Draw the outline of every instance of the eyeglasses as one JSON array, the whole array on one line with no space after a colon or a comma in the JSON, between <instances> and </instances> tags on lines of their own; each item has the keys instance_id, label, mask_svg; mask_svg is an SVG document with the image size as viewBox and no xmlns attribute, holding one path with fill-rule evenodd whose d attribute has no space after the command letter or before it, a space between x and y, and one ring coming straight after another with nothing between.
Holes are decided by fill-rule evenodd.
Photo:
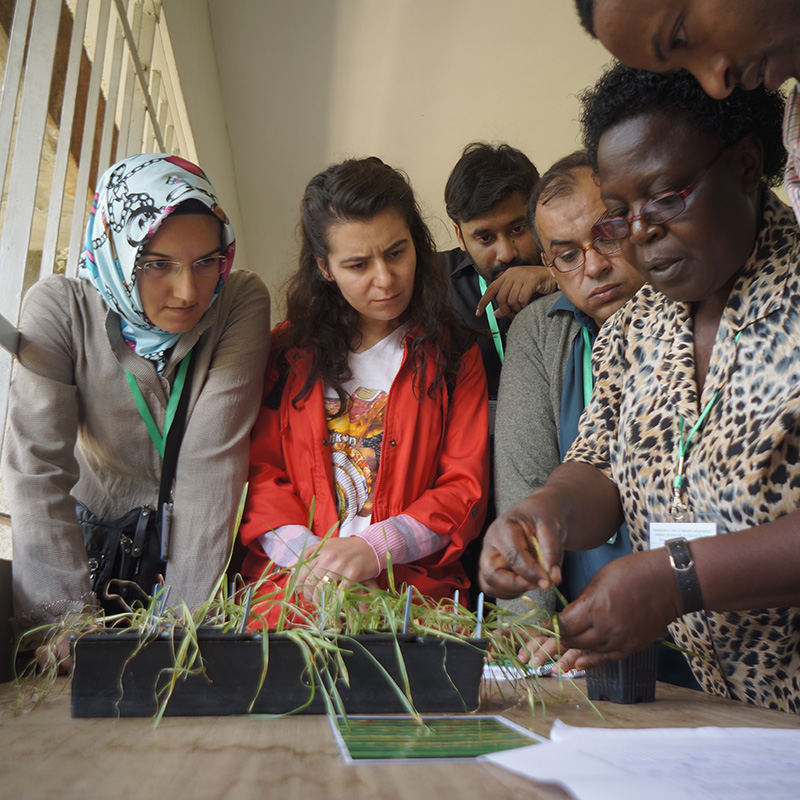
<instances>
[{"instance_id":1,"label":"eyeglasses","mask_svg":"<svg viewBox=\"0 0 800 800\"><path fill-rule=\"evenodd\" d=\"M218 254L199 259L190 265L185 265L179 262L160 259L142 260L136 265L136 269L149 279L158 280L170 280L176 278L185 266L190 266L193 275L198 278L209 278L219 276L224 270L228 259L226 255Z\"/></svg>"},{"instance_id":2,"label":"eyeglasses","mask_svg":"<svg viewBox=\"0 0 800 800\"><path fill-rule=\"evenodd\" d=\"M652 199L642 206L640 213L629 217L615 216L602 218L592 227L592 232L596 235L615 240L625 239L630 233L633 220L640 219L647 224L657 225L670 221L685 211L687 198L696 190L700 183L717 163L728 147L724 146L693 184L678 192L673 191L664 193Z\"/></svg>"},{"instance_id":3,"label":"eyeglasses","mask_svg":"<svg viewBox=\"0 0 800 800\"><path fill-rule=\"evenodd\" d=\"M561 273L569 273L581 268L585 264L585 253L591 249L602 255L610 255L620 251L621 247L619 241L599 236L584 247L575 247L560 252L553 260L553 264L547 264L547 258L544 259L547 266L553 267Z\"/></svg>"}]
</instances>

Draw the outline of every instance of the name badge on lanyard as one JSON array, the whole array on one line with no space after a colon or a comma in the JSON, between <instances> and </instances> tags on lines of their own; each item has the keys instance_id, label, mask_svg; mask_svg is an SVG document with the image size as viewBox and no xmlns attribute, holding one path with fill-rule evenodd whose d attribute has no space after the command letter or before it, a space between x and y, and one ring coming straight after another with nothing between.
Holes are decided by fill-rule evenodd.
<instances>
[{"instance_id":1,"label":"name badge on lanyard","mask_svg":"<svg viewBox=\"0 0 800 800\"><path fill-rule=\"evenodd\" d=\"M650 549L662 548L667 540L681 537L688 541L707 536L715 536L717 532L716 522L700 520L684 503L683 496L685 461L697 435L700 431L718 395L717 391L703 410L697 422L688 433L684 435L684 418L680 417L679 429L680 433L677 451L677 466L673 484L673 500L670 512L664 519L651 520L648 525Z\"/></svg>"},{"instance_id":2,"label":"name badge on lanyard","mask_svg":"<svg viewBox=\"0 0 800 800\"><path fill-rule=\"evenodd\" d=\"M649 539L649 546L651 550L663 547L668 539L683 538L690 541L698 538L717 535L717 524L712 521L679 521L667 518L663 520L653 520L648 523Z\"/></svg>"},{"instance_id":3,"label":"name badge on lanyard","mask_svg":"<svg viewBox=\"0 0 800 800\"><path fill-rule=\"evenodd\" d=\"M691 449L695 442L695 437L700 433L719 394L718 389L703 409L698 420L688 433L684 433L684 420L682 415L679 419L679 436L677 452L677 466L672 489L673 500L670 512L664 519L650 521L648 525L650 549L663 547L667 540L677 538L684 538L689 541L702 537L718 535L717 524L692 513L683 500L684 474L685 462ZM735 344L739 341L741 334L740 330L735 337Z\"/></svg>"}]
</instances>

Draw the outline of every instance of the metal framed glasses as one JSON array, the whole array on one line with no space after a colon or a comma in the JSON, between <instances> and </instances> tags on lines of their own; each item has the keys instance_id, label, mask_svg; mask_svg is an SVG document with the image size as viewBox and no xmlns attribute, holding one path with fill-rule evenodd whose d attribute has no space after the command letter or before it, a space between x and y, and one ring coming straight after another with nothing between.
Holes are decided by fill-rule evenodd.
<instances>
[{"instance_id":1,"label":"metal framed glasses","mask_svg":"<svg viewBox=\"0 0 800 800\"><path fill-rule=\"evenodd\" d=\"M621 247L619 241L602 236L598 236L593 241L583 247L572 247L558 253L554 258L552 264L548 264L545 257L546 266L553 267L558 271L565 274L575 271L584 266L586 252L591 249L602 255L611 255L620 251Z\"/></svg>"},{"instance_id":2,"label":"metal framed glasses","mask_svg":"<svg viewBox=\"0 0 800 800\"><path fill-rule=\"evenodd\" d=\"M653 198L642 206L640 213L629 217L617 216L602 217L592 228L592 232L596 235L615 240L620 240L625 238L630 234L631 226L634 220L641 219L644 223L656 225L670 221L685 211L687 198L693 193L726 151L728 145L725 145L695 181L683 190L666 192Z\"/></svg>"},{"instance_id":3,"label":"metal framed glasses","mask_svg":"<svg viewBox=\"0 0 800 800\"><path fill-rule=\"evenodd\" d=\"M176 278L184 267L189 267L196 278L209 278L218 276L224 271L227 261L227 255L217 254L199 259L190 265L186 265L179 262L155 258L149 259L145 256L136 266L137 270L149 279L158 280L170 280Z\"/></svg>"}]
</instances>

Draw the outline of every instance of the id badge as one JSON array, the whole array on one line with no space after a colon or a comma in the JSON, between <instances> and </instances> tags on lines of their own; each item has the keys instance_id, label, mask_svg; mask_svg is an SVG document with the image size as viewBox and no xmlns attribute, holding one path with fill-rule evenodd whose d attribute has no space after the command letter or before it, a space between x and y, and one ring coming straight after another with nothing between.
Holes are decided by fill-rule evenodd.
<instances>
[{"instance_id":1,"label":"id badge","mask_svg":"<svg viewBox=\"0 0 800 800\"><path fill-rule=\"evenodd\" d=\"M680 520L670 515L661 518L651 519L648 524L649 546L651 550L663 547L668 540L678 538L684 538L689 541L703 537L716 536L718 532L718 527L715 521L701 518L690 513L683 513Z\"/></svg>"}]
</instances>

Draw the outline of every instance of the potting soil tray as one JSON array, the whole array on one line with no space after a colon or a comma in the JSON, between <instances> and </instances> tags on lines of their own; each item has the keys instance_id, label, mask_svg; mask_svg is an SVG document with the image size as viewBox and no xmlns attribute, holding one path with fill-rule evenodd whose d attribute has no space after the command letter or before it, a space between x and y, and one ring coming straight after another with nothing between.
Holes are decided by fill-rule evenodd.
<instances>
[{"instance_id":1,"label":"potting soil tray","mask_svg":"<svg viewBox=\"0 0 800 800\"><path fill-rule=\"evenodd\" d=\"M396 692L405 685L396 653L398 643L408 678L412 704L420 713L446 713L476 710L487 640L456 641L407 635L369 634L335 639L343 653L350 686L336 672L335 659L329 659L330 671L347 713L407 713ZM204 673L178 677L164 713L169 716L308 713L325 713L326 709L319 678L308 669L299 646L284 634L270 634L266 676L259 690L264 661L261 636L200 631L197 638L205 667ZM168 686L180 641L163 634L139 647L139 636L136 632L110 630L81 636L74 643L74 669L72 683L72 717L154 716L159 709L158 692ZM370 654L388 673L397 686L392 684L371 659Z\"/></svg>"}]
</instances>

